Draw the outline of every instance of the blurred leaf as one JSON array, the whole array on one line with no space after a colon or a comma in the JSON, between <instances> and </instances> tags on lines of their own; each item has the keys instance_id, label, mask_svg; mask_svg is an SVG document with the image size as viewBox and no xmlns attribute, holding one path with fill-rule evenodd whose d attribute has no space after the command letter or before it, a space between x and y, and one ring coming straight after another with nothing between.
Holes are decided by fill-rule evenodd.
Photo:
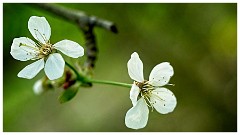
<instances>
[{"instance_id":1,"label":"blurred leaf","mask_svg":"<svg viewBox=\"0 0 240 135\"><path fill-rule=\"evenodd\" d=\"M76 93L77 95L78 90L78 86L75 85L63 91L59 97L58 98L58 99L61 104L69 101L74 97L75 97Z\"/></svg>"}]
</instances>

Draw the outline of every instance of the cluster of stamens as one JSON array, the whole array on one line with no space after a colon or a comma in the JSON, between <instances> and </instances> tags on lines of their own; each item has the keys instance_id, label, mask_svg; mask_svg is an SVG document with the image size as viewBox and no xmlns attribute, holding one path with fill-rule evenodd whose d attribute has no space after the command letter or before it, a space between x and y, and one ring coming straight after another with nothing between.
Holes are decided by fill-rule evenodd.
<instances>
[{"instance_id":1,"label":"cluster of stamens","mask_svg":"<svg viewBox=\"0 0 240 135\"><path fill-rule=\"evenodd\" d=\"M40 53L39 51L39 58L47 57L48 55L52 53L53 49L52 45L50 44L46 44L42 45L39 49Z\"/></svg>"},{"instance_id":2,"label":"cluster of stamens","mask_svg":"<svg viewBox=\"0 0 240 135\"><path fill-rule=\"evenodd\" d=\"M50 45L50 41L46 39L48 38L45 37L45 34L41 34L38 30L39 29L33 29L35 30L35 34L37 38L38 39L38 43L33 44L28 38L26 39L30 42L28 43L34 45L32 46L25 44L21 43L20 42L19 47L24 46L30 48L32 48L33 49L35 53L33 54L34 53L27 51L29 50L25 50L23 47L22 49L27 52L27 55L35 55L35 57L31 59L33 60L41 58L46 58L49 54L53 53L54 49L52 45L51 43ZM37 34L38 32L45 41L45 44L39 42L40 41L37 36ZM34 46L36 47L33 47Z\"/></svg>"},{"instance_id":3,"label":"cluster of stamens","mask_svg":"<svg viewBox=\"0 0 240 135\"><path fill-rule=\"evenodd\" d=\"M44 58L48 56L48 55L52 53L53 49L52 44L51 45L49 40L47 40L47 39L45 35L46 34L41 34L38 29L33 29L35 30L35 34L38 39L37 33L43 38L46 44L39 43L35 45L39 46L38 47L40 52L39 53L38 57L40 58ZM38 41L40 41L39 38Z\"/></svg>"},{"instance_id":4,"label":"cluster of stamens","mask_svg":"<svg viewBox=\"0 0 240 135\"><path fill-rule=\"evenodd\" d=\"M35 55L35 57L31 59L33 60L41 58L45 58L54 51L54 49L50 43L45 44L39 43L32 44L36 47L33 47L29 45L21 43L20 42L19 47L23 46L22 47L26 46L25 47L31 48L33 49L35 53L30 52L24 48L21 48L28 53L26 54L29 55ZM31 43L30 41L29 43Z\"/></svg>"},{"instance_id":5,"label":"cluster of stamens","mask_svg":"<svg viewBox=\"0 0 240 135\"><path fill-rule=\"evenodd\" d=\"M149 93L155 88L150 84L149 83L149 82L145 80L146 81L140 82L135 82L135 83L140 89L140 94L141 96L145 96L149 95Z\"/></svg>"},{"instance_id":6,"label":"cluster of stamens","mask_svg":"<svg viewBox=\"0 0 240 135\"><path fill-rule=\"evenodd\" d=\"M148 83L150 82L148 81L144 80L146 81L140 82L136 82L135 80L135 84L139 87L140 91L139 98L143 97L146 102L147 105L152 108L152 112L154 108L153 106L156 102L156 100L166 101L165 100L158 96L158 91L157 94L153 94L152 91L157 88L152 85ZM154 98L155 100L152 100L151 102L150 98ZM163 104L164 106L166 105L164 104Z\"/></svg>"},{"instance_id":7,"label":"cluster of stamens","mask_svg":"<svg viewBox=\"0 0 240 135\"><path fill-rule=\"evenodd\" d=\"M140 92L139 96L144 98L148 106L152 108L152 112L153 110L153 106L154 102L153 104L150 100L151 95L152 97L152 91L154 90L154 86L148 83L150 82L148 81L144 80L146 81L140 82L135 82L136 85L140 88Z\"/></svg>"}]
</instances>

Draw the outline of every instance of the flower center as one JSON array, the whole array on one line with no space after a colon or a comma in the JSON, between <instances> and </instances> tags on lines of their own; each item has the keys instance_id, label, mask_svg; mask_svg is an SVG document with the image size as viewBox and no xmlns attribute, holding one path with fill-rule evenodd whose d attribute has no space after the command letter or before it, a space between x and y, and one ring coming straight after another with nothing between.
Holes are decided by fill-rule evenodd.
<instances>
[{"instance_id":1,"label":"flower center","mask_svg":"<svg viewBox=\"0 0 240 135\"><path fill-rule=\"evenodd\" d=\"M154 87L150 84L149 83L149 82L145 80L146 81L140 82L135 82L135 83L140 89L140 94L141 98L143 96L149 96L152 90L154 90Z\"/></svg>"},{"instance_id":2,"label":"flower center","mask_svg":"<svg viewBox=\"0 0 240 135\"><path fill-rule=\"evenodd\" d=\"M140 92L139 96L144 98L144 99L146 102L148 106L152 108L152 112L153 110L153 104L155 104L150 101L150 97L152 96L152 91L154 90L154 86L150 84L149 83L149 82L145 80L146 81L140 82L135 82L136 85L140 88Z\"/></svg>"},{"instance_id":3,"label":"flower center","mask_svg":"<svg viewBox=\"0 0 240 135\"><path fill-rule=\"evenodd\" d=\"M53 48L51 44L49 43L45 44L44 44L38 49L40 50L39 57L41 58L46 57L53 52Z\"/></svg>"}]
</instances>

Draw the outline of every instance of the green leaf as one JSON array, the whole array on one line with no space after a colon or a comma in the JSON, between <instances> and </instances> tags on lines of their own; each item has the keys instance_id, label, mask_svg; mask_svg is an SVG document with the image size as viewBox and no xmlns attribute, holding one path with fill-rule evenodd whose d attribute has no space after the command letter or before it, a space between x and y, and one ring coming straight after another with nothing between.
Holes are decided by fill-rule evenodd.
<instances>
[{"instance_id":1,"label":"green leaf","mask_svg":"<svg viewBox=\"0 0 240 135\"><path fill-rule=\"evenodd\" d=\"M69 88L65 90L64 90L58 98L58 100L61 104L69 101L74 97L76 96L74 95L76 95L78 91L78 87L75 87L73 86Z\"/></svg>"}]
</instances>

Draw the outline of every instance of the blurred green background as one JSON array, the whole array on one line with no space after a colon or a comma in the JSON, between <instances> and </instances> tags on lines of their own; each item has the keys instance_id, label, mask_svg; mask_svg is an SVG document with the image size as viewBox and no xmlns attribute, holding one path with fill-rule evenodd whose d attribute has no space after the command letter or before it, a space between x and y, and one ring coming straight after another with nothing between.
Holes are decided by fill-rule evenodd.
<instances>
[{"instance_id":1,"label":"blurred green background","mask_svg":"<svg viewBox=\"0 0 240 135\"><path fill-rule=\"evenodd\" d=\"M159 63L166 61L170 62L174 69L175 73L170 82L176 85L173 87L167 87L176 95L178 103L174 111L167 115L160 114L155 111L150 113L148 123L144 129L136 130L128 129L124 123L125 114L132 105L129 96L129 89L122 87L97 84L90 88L81 88L76 97L68 103L60 104L57 99L60 91L51 91L39 96L34 95L32 88L35 81L39 79L44 75L43 71L31 80L23 79L17 77L18 71L33 61L27 62L23 62L13 59L10 53L10 47L14 38L19 37L26 36L33 39L27 27L27 23L30 16L43 16L47 18L52 30L51 43L55 43L63 39L67 39L75 41L84 46L84 36L77 26L50 13L29 5L23 4L13 4L3 3L3 10L3 83L3 129L5 132L26 131L62 131L73 132L100 131L125 131L129 132L136 131L156 131L160 132L203 131L237 131L237 4L169 4L165 3L151 4L59 4L63 6L84 11L89 14L97 16L111 21L116 23L119 33L115 34L97 27L95 31L99 52L94 74L94 78L130 83L132 82L127 72L127 62L134 51L138 52L144 64L144 75L146 80L152 68Z\"/></svg>"}]
</instances>

